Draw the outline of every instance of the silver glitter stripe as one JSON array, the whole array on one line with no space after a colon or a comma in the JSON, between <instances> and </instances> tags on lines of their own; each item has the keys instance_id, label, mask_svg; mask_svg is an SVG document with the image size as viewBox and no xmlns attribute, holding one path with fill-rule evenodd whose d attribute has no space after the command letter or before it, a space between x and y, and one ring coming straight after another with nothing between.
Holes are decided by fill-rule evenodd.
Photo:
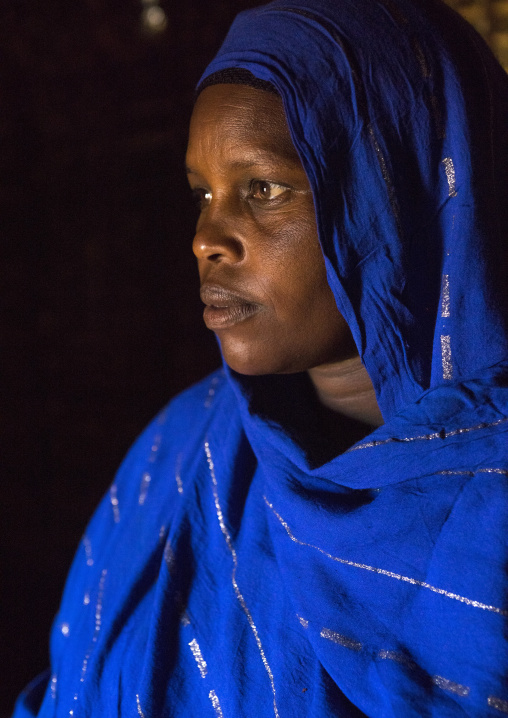
<instances>
[{"instance_id":1,"label":"silver glitter stripe","mask_svg":"<svg viewBox=\"0 0 508 718\"><path fill-rule=\"evenodd\" d=\"M441 335L440 339L441 343L442 367L444 380L451 380L453 377L452 356L451 349L451 337L448 335Z\"/></svg>"},{"instance_id":2,"label":"silver glitter stripe","mask_svg":"<svg viewBox=\"0 0 508 718\"><path fill-rule=\"evenodd\" d=\"M94 562L93 558L91 542L89 538L85 535L82 540L85 552L87 566L93 566Z\"/></svg>"},{"instance_id":3,"label":"silver glitter stripe","mask_svg":"<svg viewBox=\"0 0 508 718\"><path fill-rule=\"evenodd\" d=\"M219 700L214 690L209 691L209 699L211 700L213 708L214 708L217 718L223 718L223 713L220 705Z\"/></svg>"},{"instance_id":4,"label":"silver glitter stripe","mask_svg":"<svg viewBox=\"0 0 508 718\"><path fill-rule=\"evenodd\" d=\"M412 670L416 669L416 665L409 657L402 653L396 651L386 650L379 650L378 657L383 660L390 660L401 664Z\"/></svg>"},{"instance_id":5,"label":"silver glitter stripe","mask_svg":"<svg viewBox=\"0 0 508 718\"><path fill-rule=\"evenodd\" d=\"M136 694L136 701L138 716L139 714L140 718L145 718L141 705L140 700L139 694Z\"/></svg>"},{"instance_id":6,"label":"silver glitter stripe","mask_svg":"<svg viewBox=\"0 0 508 718\"><path fill-rule=\"evenodd\" d=\"M320 636L346 648L357 651L361 651L362 647L361 643L340 634L327 628L323 628L321 631Z\"/></svg>"},{"instance_id":7,"label":"silver glitter stripe","mask_svg":"<svg viewBox=\"0 0 508 718\"><path fill-rule=\"evenodd\" d=\"M189 626L191 622L190 621L189 617L186 611L184 610L181 615L180 618L181 624L185 627Z\"/></svg>"},{"instance_id":8,"label":"silver glitter stripe","mask_svg":"<svg viewBox=\"0 0 508 718\"><path fill-rule=\"evenodd\" d=\"M103 569L101 573L101 577L99 583L98 592L98 596L95 611L95 632L93 638L93 642L97 642L99 632L101 628L102 622L102 615L103 603L104 587L107 574L107 569Z\"/></svg>"},{"instance_id":9,"label":"silver glitter stripe","mask_svg":"<svg viewBox=\"0 0 508 718\"><path fill-rule=\"evenodd\" d=\"M97 601L95 608L95 626L91 644L86 654L81 668L80 683L85 681L88 665L94 647L97 642L102 623L102 616L104 589L107 573L107 569L102 569L100 580L99 580ZM76 704L78 697L78 693L75 693L73 699ZM74 715L74 711L72 708L69 712L70 717Z\"/></svg>"},{"instance_id":10,"label":"silver glitter stripe","mask_svg":"<svg viewBox=\"0 0 508 718\"><path fill-rule=\"evenodd\" d=\"M309 624L308 620L307 620L302 617L298 615L297 616L297 617L300 623L304 629L308 629Z\"/></svg>"},{"instance_id":11,"label":"silver glitter stripe","mask_svg":"<svg viewBox=\"0 0 508 718\"><path fill-rule=\"evenodd\" d=\"M377 157L382 176L384 180L388 196L399 234L402 234L398 207L392 182L383 153L379 144L373 128L369 123L368 128L370 139Z\"/></svg>"},{"instance_id":12,"label":"silver glitter stripe","mask_svg":"<svg viewBox=\"0 0 508 718\"><path fill-rule=\"evenodd\" d=\"M173 575L176 566L175 557L171 544L169 540L167 540L164 550L164 559L170 575Z\"/></svg>"},{"instance_id":13,"label":"silver glitter stripe","mask_svg":"<svg viewBox=\"0 0 508 718\"><path fill-rule=\"evenodd\" d=\"M302 541L296 538L287 524L264 495L265 502L283 526L291 540L299 545L308 547L316 550L328 558L341 564L361 569L381 575L385 576L429 590L435 593L460 602L475 608L479 608L485 610L504 616L508 616L508 611L503 609L461 596L419 580L399 574L383 569L337 557L329 553L317 546Z\"/></svg>"},{"instance_id":14,"label":"silver glitter stripe","mask_svg":"<svg viewBox=\"0 0 508 718\"><path fill-rule=\"evenodd\" d=\"M179 494L183 494L183 484L180 473L182 460L182 454L180 453L177 458L175 472L175 478Z\"/></svg>"},{"instance_id":15,"label":"silver glitter stripe","mask_svg":"<svg viewBox=\"0 0 508 718\"><path fill-rule=\"evenodd\" d=\"M63 622L60 626L60 630L62 634L64 637L68 637L70 633L70 628L69 623L65 622Z\"/></svg>"},{"instance_id":16,"label":"silver glitter stripe","mask_svg":"<svg viewBox=\"0 0 508 718\"><path fill-rule=\"evenodd\" d=\"M119 523L120 519L119 502L117 494L117 487L114 483L110 488L110 500L112 508L113 514L113 518L115 523Z\"/></svg>"},{"instance_id":17,"label":"silver glitter stripe","mask_svg":"<svg viewBox=\"0 0 508 718\"><path fill-rule=\"evenodd\" d=\"M95 624L94 633L92 639L92 645L88 651L83 661L80 679L80 682L84 682L89 660L90 658L93 645L97 643L99 633L101 629L102 621L102 604L104 591L104 587L107 574L107 569L103 569L99 583L97 600L95 610Z\"/></svg>"},{"instance_id":18,"label":"silver glitter stripe","mask_svg":"<svg viewBox=\"0 0 508 718\"><path fill-rule=\"evenodd\" d=\"M504 700L494 696L489 696L487 702L489 706L504 713L508 713L508 700Z\"/></svg>"},{"instance_id":19,"label":"silver glitter stripe","mask_svg":"<svg viewBox=\"0 0 508 718\"><path fill-rule=\"evenodd\" d=\"M436 472L436 474L441 475L461 475L474 476L479 473L490 473L508 476L508 470L501 469L495 468L483 468L469 471L463 470L447 470Z\"/></svg>"},{"instance_id":20,"label":"silver glitter stripe","mask_svg":"<svg viewBox=\"0 0 508 718\"><path fill-rule=\"evenodd\" d=\"M213 402L216 391L217 386L219 382L219 377L215 376L212 380L209 389L206 399L204 404L205 408L210 408Z\"/></svg>"},{"instance_id":21,"label":"silver glitter stripe","mask_svg":"<svg viewBox=\"0 0 508 718\"><path fill-rule=\"evenodd\" d=\"M51 698L56 701L57 691L57 675L53 674L51 678Z\"/></svg>"},{"instance_id":22,"label":"silver glitter stripe","mask_svg":"<svg viewBox=\"0 0 508 718\"><path fill-rule=\"evenodd\" d=\"M145 502L149 486L151 481L151 474L145 471L143 475L141 480L139 498L138 501L139 505L143 505Z\"/></svg>"},{"instance_id":23,"label":"silver glitter stripe","mask_svg":"<svg viewBox=\"0 0 508 718\"><path fill-rule=\"evenodd\" d=\"M149 463L153 463L156 461L158 452L162 441L162 435L158 432L154 438L151 448L151 451L148 459Z\"/></svg>"},{"instance_id":24,"label":"silver glitter stripe","mask_svg":"<svg viewBox=\"0 0 508 718\"><path fill-rule=\"evenodd\" d=\"M449 431L449 432L442 431L431 434L412 437L408 437L400 438L396 437L378 441L369 442L352 447L347 451L354 451L359 449L372 448L390 443L409 442L424 440L441 439L446 439L450 437L497 426L504 423L508 422L507 417L494 422L486 423L481 423L477 425Z\"/></svg>"},{"instance_id":25,"label":"silver glitter stripe","mask_svg":"<svg viewBox=\"0 0 508 718\"><path fill-rule=\"evenodd\" d=\"M165 542L166 538L166 530L167 528L165 524L163 525L162 525L159 531L159 543L161 544Z\"/></svg>"},{"instance_id":26,"label":"silver glitter stripe","mask_svg":"<svg viewBox=\"0 0 508 718\"><path fill-rule=\"evenodd\" d=\"M456 683L441 676L436 675L432 677L432 681L435 685L444 690L453 693L462 697L468 696L470 692L470 688L461 684Z\"/></svg>"},{"instance_id":27,"label":"silver glitter stripe","mask_svg":"<svg viewBox=\"0 0 508 718\"><path fill-rule=\"evenodd\" d=\"M452 158L446 157L440 162L443 164L445 171L448 184L448 193L449 197L453 197L457 196L455 170Z\"/></svg>"},{"instance_id":28,"label":"silver glitter stripe","mask_svg":"<svg viewBox=\"0 0 508 718\"><path fill-rule=\"evenodd\" d=\"M274 716L279 718L279 715L276 700L276 693L273 674L267 659L259 636L258 631L244 598L239 589L236 579L236 573L238 562L237 555L225 523L219 499L218 490L218 485L215 473L209 442L207 440L204 446L208 465L212 481L212 487L217 516L221 530L233 560L233 569L231 579L236 596L247 618L249 624L254 635L257 646L269 678L273 697Z\"/></svg>"},{"instance_id":29,"label":"silver glitter stripe","mask_svg":"<svg viewBox=\"0 0 508 718\"><path fill-rule=\"evenodd\" d=\"M207 664L203 657L201 650L198 643L194 637L189 643L191 650L196 662L202 678L206 677L208 671Z\"/></svg>"},{"instance_id":30,"label":"silver glitter stripe","mask_svg":"<svg viewBox=\"0 0 508 718\"><path fill-rule=\"evenodd\" d=\"M449 274L443 274L442 278L441 301L441 318L450 318L450 297L449 278Z\"/></svg>"}]
</instances>

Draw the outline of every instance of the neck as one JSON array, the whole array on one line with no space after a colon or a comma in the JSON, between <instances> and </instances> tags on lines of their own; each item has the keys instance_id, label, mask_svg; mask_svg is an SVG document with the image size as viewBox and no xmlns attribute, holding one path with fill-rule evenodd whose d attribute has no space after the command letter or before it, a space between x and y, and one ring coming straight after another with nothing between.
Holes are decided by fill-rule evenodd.
<instances>
[{"instance_id":1,"label":"neck","mask_svg":"<svg viewBox=\"0 0 508 718\"><path fill-rule=\"evenodd\" d=\"M308 374L315 389L320 403L328 409L342 416L365 424L372 427L377 427L383 424L383 418L376 399L375 391L369 376L358 355L352 358L339 362L322 365L308 370Z\"/></svg>"}]
</instances>

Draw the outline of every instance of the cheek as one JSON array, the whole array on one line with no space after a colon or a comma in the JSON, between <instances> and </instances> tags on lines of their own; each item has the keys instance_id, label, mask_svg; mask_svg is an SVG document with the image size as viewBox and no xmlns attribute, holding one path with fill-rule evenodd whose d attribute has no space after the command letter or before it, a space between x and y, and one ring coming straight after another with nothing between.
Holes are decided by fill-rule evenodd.
<instances>
[{"instance_id":1,"label":"cheek","mask_svg":"<svg viewBox=\"0 0 508 718\"><path fill-rule=\"evenodd\" d=\"M289 222L285 219L284 226L277 231L266 232L265 236L269 236L271 241L262 254L259 276L264 290L269 297L276 312L298 321L302 315L312 313L319 305L336 310L335 300L327 282L325 264L318 238L313 217L309 218L307 213L293 216Z\"/></svg>"}]
</instances>

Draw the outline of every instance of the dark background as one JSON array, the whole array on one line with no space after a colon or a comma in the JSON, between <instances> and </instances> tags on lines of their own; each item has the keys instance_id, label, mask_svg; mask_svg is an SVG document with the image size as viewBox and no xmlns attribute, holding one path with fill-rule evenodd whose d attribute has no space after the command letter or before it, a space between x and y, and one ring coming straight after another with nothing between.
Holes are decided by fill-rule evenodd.
<instances>
[{"instance_id":1,"label":"dark background","mask_svg":"<svg viewBox=\"0 0 508 718\"><path fill-rule=\"evenodd\" d=\"M156 0L31 0L2 2L0 6L0 361L2 374L0 438L1 504L1 553L0 716L10 715L14 699L27 682L48 665L48 635L70 561L93 508L107 488L126 450L151 417L175 394L216 367L220 360L213 336L202 325L197 275L191 250L194 214L183 172L186 137L195 83L218 47L237 11L261 3L254 0L160 0L168 22L164 32L151 32L143 27L142 16Z\"/></svg>"}]
</instances>

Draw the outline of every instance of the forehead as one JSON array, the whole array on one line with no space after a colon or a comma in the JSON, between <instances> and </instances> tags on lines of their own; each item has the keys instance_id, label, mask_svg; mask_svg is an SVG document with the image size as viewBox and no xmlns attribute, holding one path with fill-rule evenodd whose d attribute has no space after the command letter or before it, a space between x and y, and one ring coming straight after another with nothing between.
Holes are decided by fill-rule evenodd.
<instances>
[{"instance_id":1,"label":"forehead","mask_svg":"<svg viewBox=\"0 0 508 718\"><path fill-rule=\"evenodd\" d=\"M273 93L243 85L232 85L220 84L207 87L199 94L191 119L189 136L188 161L196 153L220 151L223 146L235 147L237 151L256 151L274 155L299 164L299 158L292 142L281 99Z\"/></svg>"}]
</instances>

